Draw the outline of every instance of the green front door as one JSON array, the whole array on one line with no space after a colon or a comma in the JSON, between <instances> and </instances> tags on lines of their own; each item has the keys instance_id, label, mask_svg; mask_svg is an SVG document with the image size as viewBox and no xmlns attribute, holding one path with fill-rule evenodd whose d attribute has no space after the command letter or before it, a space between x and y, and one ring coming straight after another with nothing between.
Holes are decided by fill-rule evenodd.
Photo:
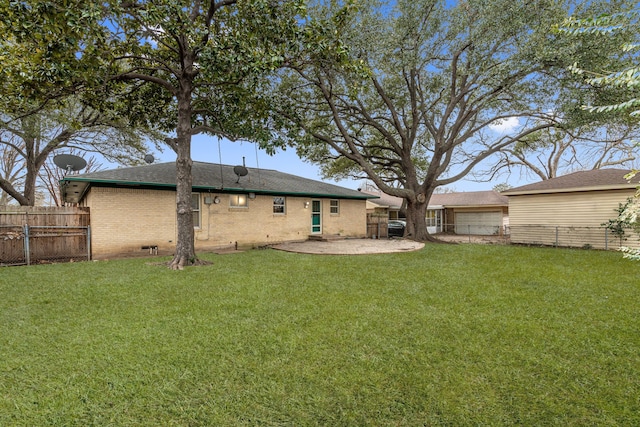
<instances>
[{"instance_id":1,"label":"green front door","mask_svg":"<svg viewBox=\"0 0 640 427\"><path fill-rule=\"evenodd\" d=\"M320 200L313 200L312 203L311 224L312 222L311 233L314 234L321 234L322 231L321 202Z\"/></svg>"}]
</instances>

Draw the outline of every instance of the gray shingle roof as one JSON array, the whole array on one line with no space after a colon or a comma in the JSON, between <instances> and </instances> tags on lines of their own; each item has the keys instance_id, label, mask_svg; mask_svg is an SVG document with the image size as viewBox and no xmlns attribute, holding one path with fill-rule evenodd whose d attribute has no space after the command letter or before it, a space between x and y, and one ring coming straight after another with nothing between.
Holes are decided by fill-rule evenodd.
<instances>
[{"instance_id":1,"label":"gray shingle roof","mask_svg":"<svg viewBox=\"0 0 640 427\"><path fill-rule=\"evenodd\" d=\"M433 194L428 204L430 206L459 207L494 206L508 206L508 198L495 191L492 190L488 191L463 192L445 193L441 193ZM376 204L388 206L394 208L399 208L402 204L403 199L398 197L388 195L384 193L377 193L371 192L368 194L380 194L380 199L371 201Z\"/></svg>"},{"instance_id":2,"label":"gray shingle roof","mask_svg":"<svg viewBox=\"0 0 640 427\"><path fill-rule=\"evenodd\" d=\"M486 206L508 206L508 198L493 190L487 191L463 192L433 194L429 202L429 205L434 206L457 207Z\"/></svg>"},{"instance_id":3,"label":"gray shingle roof","mask_svg":"<svg viewBox=\"0 0 640 427\"><path fill-rule=\"evenodd\" d=\"M370 195L373 197L379 197L374 200L371 200L371 202L379 206L388 207L392 209L400 209L403 203L403 199L399 197L389 195L380 191L363 191L363 193Z\"/></svg>"},{"instance_id":4,"label":"gray shingle roof","mask_svg":"<svg viewBox=\"0 0 640 427\"><path fill-rule=\"evenodd\" d=\"M629 182L624 176L630 172L630 170L618 169L598 169L600 170L581 171L531 184L526 185L510 189L502 193L504 195L516 195L583 191L632 188L637 185L637 182Z\"/></svg>"},{"instance_id":5,"label":"gray shingle roof","mask_svg":"<svg viewBox=\"0 0 640 427\"><path fill-rule=\"evenodd\" d=\"M193 162L192 170L194 191L203 190L214 190L218 192L253 192L257 194L274 194L355 199L365 199L376 197L358 191L323 182L305 178L268 169L246 168L248 172L247 176L238 177L234 171L234 166L199 162ZM80 201L90 185L109 186L133 186L149 188L176 188L176 167L174 162L168 162L141 166L127 167L79 175L65 177L63 182L68 182L68 187L75 186L74 191L66 191L65 200L70 201Z\"/></svg>"}]
</instances>

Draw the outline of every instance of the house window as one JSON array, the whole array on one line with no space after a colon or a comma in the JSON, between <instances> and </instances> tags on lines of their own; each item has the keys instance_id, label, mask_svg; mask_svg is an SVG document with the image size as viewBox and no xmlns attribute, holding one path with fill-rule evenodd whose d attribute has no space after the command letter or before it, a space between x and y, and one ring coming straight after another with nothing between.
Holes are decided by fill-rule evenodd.
<instances>
[{"instance_id":1,"label":"house window","mask_svg":"<svg viewBox=\"0 0 640 427\"><path fill-rule=\"evenodd\" d=\"M193 224L195 228L200 228L200 215L201 211L200 206L200 194L198 193L192 193L191 204L193 219Z\"/></svg>"},{"instance_id":2,"label":"house window","mask_svg":"<svg viewBox=\"0 0 640 427\"><path fill-rule=\"evenodd\" d=\"M273 200L273 213L276 214L285 214L285 197L274 197Z\"/></svg>"},{"instance_id":3,"label":"house window","mask_svg":"<svg viewBox=\"0 0 640 427\"><path fill-rule=\"evenodd\" d=\"M439 211L435 210L428 210L426 216L426 223L427 227L437 227L440 225L439 222Z\"/></svg>"},{"instance_id":4,"label":"house window","mask_svg":"<svg viewBox=\"0 0 640 427\"><path fill-rule=\"evenodd\" d=\"M339 214L339 200L330 200L330 213L333 214Z\"/></svg>"},{"instance_id":5,"label":"house window","mask_svg":"<svg viewBox=\"0 0 640 427\"><path fill-rule=\"evenodd\" d=\"M235 208L239 208L248 207L248 199L246 195L230 195L230 206Z\"/></svg>"}]
</instances>

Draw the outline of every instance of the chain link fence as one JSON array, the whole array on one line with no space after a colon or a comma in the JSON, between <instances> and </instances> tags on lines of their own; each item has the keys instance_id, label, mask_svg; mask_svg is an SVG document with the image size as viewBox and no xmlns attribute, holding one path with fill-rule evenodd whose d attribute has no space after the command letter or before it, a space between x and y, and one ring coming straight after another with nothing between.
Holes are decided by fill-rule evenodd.
<instances>
[{"instance_id":1,"label":"chain link fence","mask_svg":"<svg viewBox=\"0 0 640 427\"><path fill-rule=\"evenodd\" d=\"M610 250L617 250L622 246L640 248L640 236L632 229L626 229L622 235L617 235L607 228L602 226L583 227L577 226L531 225L489 226L481 224L466 224L462 226L447 225L443 229L452 231L441 233L436 233L436 237L442 240L449 241L475 243L494 243L531 245Z\"/></svg>"},{"instance_id":2,"label":"chain link fence","mask_svg":"<svg viewBox=\"0 0 640 427\"><path fill-rule=\"evenodd\" d=\"M8 225L0 225L0 266L13 265L19 265L26 264L25 237L24 226Z\"/></svg>"},{"instance_id":3,"label":"chain link fence","mask_svg":"<svg viewBox=\"0 0 640 427\"><path fill-rule=\"evenodd\" d=\"M27 265L54 262L64 262L86 260L91 260L91 249L90 226L32 226L0 225L0 266Z\"/></svg>"},{"instance_id":4,"label":"chain link fence","mask_svg":"<svg viewBox=\"0 0 640 427\"><path fill-rule=\"evenodd\" d=\"M462 225L450 224L442 224L437 226L428 227L429 232L435 237L440 240L449 242L468 243L481 243L510 244L509 227L505 226L480 224L466 224Z\"/></svg>"},{"instance_id":5,"label":"chain link fence","mask_svg":"<svg viewBox=\"0 0 640 427\"><path fill-rule=\"evenodd\" d=\"M520 244L540 245L560 247L572 247L589 249L618 250L621 246L634 247L640 247L640 240L638 234L633 229L626 229L622 236L618 236L605 227L586 227L564 226L540 225L510 225L510 237L511 243Z\"/></svg>"}]
</instances>

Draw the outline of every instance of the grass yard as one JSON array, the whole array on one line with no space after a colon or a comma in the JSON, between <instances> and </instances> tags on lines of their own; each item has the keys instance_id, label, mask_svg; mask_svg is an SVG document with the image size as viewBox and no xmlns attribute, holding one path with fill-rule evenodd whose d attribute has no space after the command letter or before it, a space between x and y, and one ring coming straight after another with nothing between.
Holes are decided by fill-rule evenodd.
<instances>
[{"instance_id":1,"label":"grass yard","mask_svg":"<svg viewBox=\"0 0 640 427\"><path fill-rule=\"evenodd\" d=\"M317 256L262 250L226 255L202 255L215 264L174 272L141 259L8 268L0 269L0 426L450 426L489 425L626 426L640 423L640 265L611 252L481 245L428 245L420 252L385 255L348 256Z\"/></svg>"}]
</instances>

